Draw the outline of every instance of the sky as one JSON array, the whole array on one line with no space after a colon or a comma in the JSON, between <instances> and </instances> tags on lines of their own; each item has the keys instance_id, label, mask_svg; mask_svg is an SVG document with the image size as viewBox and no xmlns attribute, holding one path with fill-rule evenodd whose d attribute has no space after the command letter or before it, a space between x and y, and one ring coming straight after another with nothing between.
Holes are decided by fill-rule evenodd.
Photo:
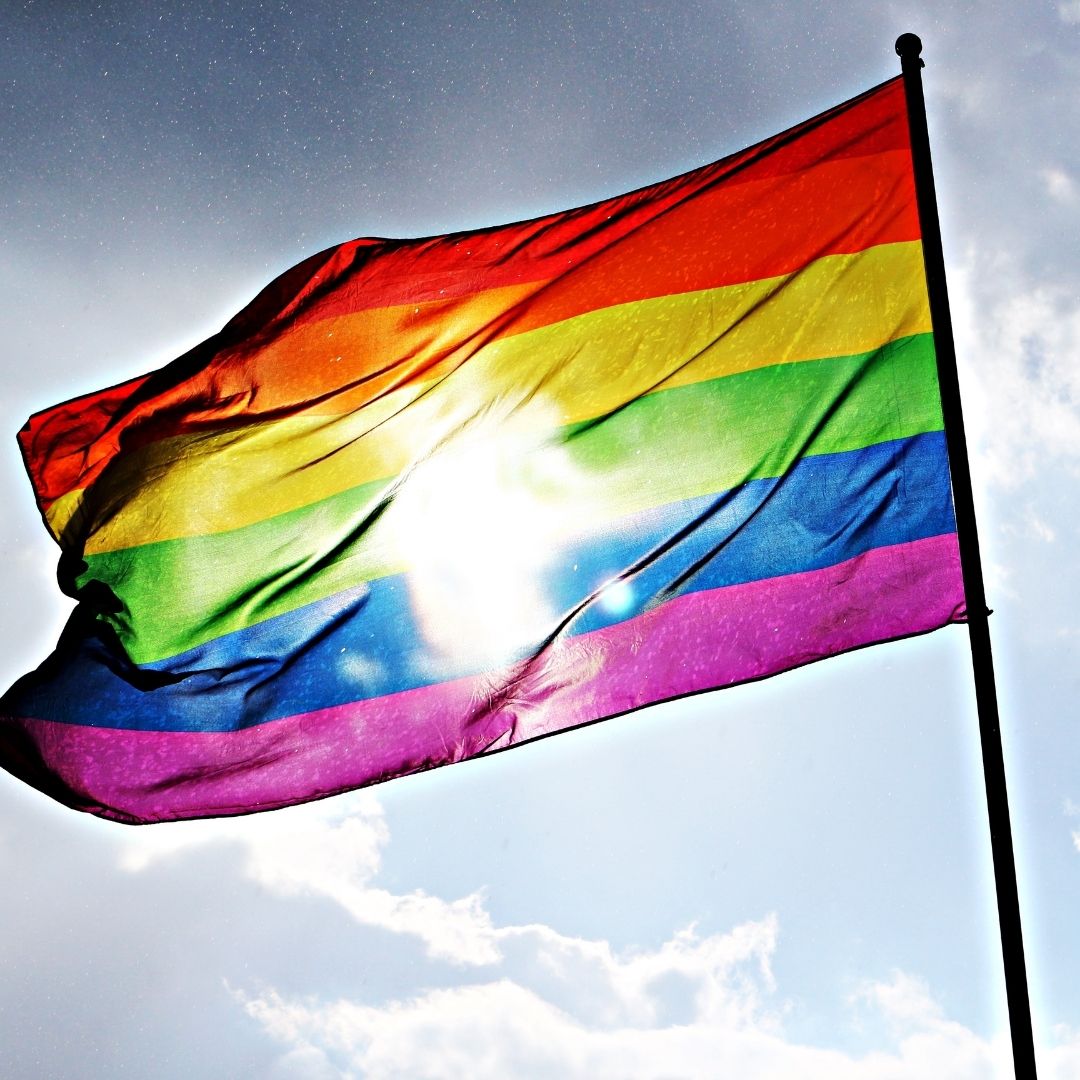
<instances>
[{"instance_id":1,"label":"sky","mask_svg":"<svg viewBox=\"0 0 1080 1080\"><path fill-rule=\"evenodd\" d=\"M1080 1077L1080 732L1080 574L1075 556L1080 535L1080 5L1074 0L1025 4L638 2L71 3L8 3L0 16L0 327L0 507L4 616L0 626L0 682L7 686L51 651L70 606L55 586L56 549L40 524L14 439L30 412L160 366L213 333L273 277L308 254L352 237L424 235L514 220L619 193L721 157L898 73L893 40L907 30L923 37L928 113L987 581L1040 1075L1058 1080ZM298 808L247 818L134 829L78 815L0 773L0 1075L15 1077L512 1077L979 1078L1011 1075L978 739L965 630L953 627L746 686L650 709L518 750Z\"/></svg>"}]
</instances>

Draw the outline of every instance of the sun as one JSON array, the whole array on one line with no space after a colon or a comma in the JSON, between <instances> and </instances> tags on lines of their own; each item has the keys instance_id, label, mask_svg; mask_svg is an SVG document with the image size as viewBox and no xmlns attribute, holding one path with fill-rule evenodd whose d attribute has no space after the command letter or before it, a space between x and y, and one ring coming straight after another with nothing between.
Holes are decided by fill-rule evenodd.
<instances>
[{"instance_id":1,"label":"sun","mask_svg":"<svg viewBox=\"0 0 1080 1080\"><path fill-rule=\"evenodd\" d=\"M410 603L424 638L430 662L445 672L488 669L510 663L526 654L558 625L560 614L544 587L545 575L555 564L584 515L583 484L558 435L555 411L532 402L527 414L475 417L406 472L391 509L394 540L405 558Z\"/></svg>"}]
</instances>

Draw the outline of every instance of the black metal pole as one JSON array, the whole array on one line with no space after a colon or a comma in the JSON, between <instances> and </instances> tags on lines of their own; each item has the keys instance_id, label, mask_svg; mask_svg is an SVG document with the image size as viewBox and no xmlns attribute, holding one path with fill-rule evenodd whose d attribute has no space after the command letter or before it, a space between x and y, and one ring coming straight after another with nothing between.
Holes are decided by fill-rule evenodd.
<instances>
[{"instance_id":1,"label":"black metal pole","mask_svg":"<svg viewBox=\"0 0 1080 1080\"><path fill-rule=\"evenodd\" d=\"M894 44L901 61L905 88L922 243L951 475L969 630L980 735L1015 1074L1018 1080L1037 1077L1013 848L986 601L960 395L921 76L921 41L915 34L903 34Z\"/></svg>"}]
</instances>

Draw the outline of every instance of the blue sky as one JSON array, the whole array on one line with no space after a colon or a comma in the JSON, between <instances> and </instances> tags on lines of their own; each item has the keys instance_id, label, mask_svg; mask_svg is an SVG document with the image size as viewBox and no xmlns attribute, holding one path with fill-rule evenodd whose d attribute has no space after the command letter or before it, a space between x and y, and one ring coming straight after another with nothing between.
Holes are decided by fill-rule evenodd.
<instances>
[{"instance_id":1,"label":"blue sky","mask_svg":"<svg viewBox=\"0 0 1080 1080\"><path fill-rule=\"evenodd\" d=\"M37 518L13 437L30 411L159 366L216 330L270 278L315 249L359 235L417 235L507 221L617 193L722 156L893 75L897 34L919 32L985 560L1042 1076L1080 1076L1077 899L1080 894L1078 471L1080 467L1080 153L1077 149L1080 9L1075 0L1026 5L657 3L594 3L22 4L3 14L0 307L5 392L0 400L0 545L6 590L0 673L7 685L50 651L68 610L55 585L56 551ZM952 628L743 687L653 709L501 755L307 807L244 819L133 830L77 815L0 775L0 1071L9 1076L400 1077L680 1077L979 1078L1011 1075L976 724L964 630Z\"/></svg>"}]
</instances>

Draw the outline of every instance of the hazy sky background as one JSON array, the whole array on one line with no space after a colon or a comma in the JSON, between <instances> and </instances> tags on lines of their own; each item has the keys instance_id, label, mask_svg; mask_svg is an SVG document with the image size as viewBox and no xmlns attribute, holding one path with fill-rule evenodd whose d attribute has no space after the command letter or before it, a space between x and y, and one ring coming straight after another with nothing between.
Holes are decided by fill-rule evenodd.
<instances>
[{"instance_id":1,"label":"hazy sky background","mask_svg":"<svg viewBox=\"0 0 1080 1080\"><path fill-rule=\"evenodd\" d=\"M163 364L215 331L272 277L311 252L357 235L419 235L496 223L568 207L667 177L735 150L898 73L893 39L909 29L923 37L930 124L988 580L1031 985L1044 1078L1080 1077L1080 664L1080 498L1080 3L851 3L594 2L105 3L45 1L6 4L0 17L0 363L0 539L5 590L0 679L6 686L50 651L68 610L55 585L56 550L37 517L14 437L29 412ZM523 749L302 808L233 821L132 829L76 815L0 773L0 1074L12 1077L744 1077L900 1080L1009 1076L1001 966L965 631L952 628L748 686L646 711Z\"/></svg>"}]
</instances>

